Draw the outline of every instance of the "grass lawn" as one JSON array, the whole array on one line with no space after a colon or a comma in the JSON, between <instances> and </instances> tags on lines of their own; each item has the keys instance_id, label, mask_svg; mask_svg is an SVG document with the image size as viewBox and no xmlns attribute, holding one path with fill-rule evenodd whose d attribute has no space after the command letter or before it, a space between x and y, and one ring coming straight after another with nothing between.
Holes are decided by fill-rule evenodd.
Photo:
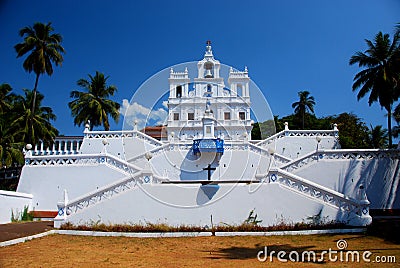
<instances>
[{"instance_id":1,"label":"grass lawn","mask_svg":"<svg viewBox=\"0 0 400 268\"><path fill-rule=\"evenodd\" d=\"M277 236L263 237L248 236L244 237L205 237L183 238L129 238L117 237L113 238L101 237L90 237L63 235L53 235L16 245L0 248L0 267L137 267L281 267L338 267L399 267L400 259L400 245L374 236L344 234L340 235ZM360 262L330 262L327 254L321 263L311 263L279 262L275 253L272 261L261 262L257 261L257 253L267 245L268 253L273 250L277 252L282 250L286 252L286 260L290 251L297 251L300 255L304 251L316 251L318 260L323 250L337 250L336 242L341 239L345 239L348 245L347 250L351 251L356 250L360 251ZM385 264L373 262L376 256L395 256L397 263ZM369 258L372 263L365 263L362 259L362 252L367 250L373 252Z\"/></svg>"}]
</instances>

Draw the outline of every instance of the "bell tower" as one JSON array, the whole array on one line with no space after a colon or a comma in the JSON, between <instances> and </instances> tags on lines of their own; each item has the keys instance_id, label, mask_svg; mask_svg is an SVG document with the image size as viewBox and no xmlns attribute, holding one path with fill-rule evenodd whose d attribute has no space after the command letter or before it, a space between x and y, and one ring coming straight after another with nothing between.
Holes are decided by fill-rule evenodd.
<instances>
[{"instance_id":1,"label":"bell tower","mask_svg":"<svg viewBox=\"0 0 400 268\"><path fill-rule=\"evenodd\" d=\"M205 54L203 60L199 61L198 64L198 79L216 79L220 78L220 62L217 60L215 60L213 54L211 45L211 41L208 40L206 43L206 49Z\"/></svg>"}]
</instances>

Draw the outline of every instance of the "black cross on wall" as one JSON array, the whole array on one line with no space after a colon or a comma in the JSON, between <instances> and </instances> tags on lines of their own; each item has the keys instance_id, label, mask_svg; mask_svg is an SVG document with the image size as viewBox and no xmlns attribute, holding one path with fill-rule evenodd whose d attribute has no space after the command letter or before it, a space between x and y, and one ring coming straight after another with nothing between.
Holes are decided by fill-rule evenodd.
<instances>
[{"instance_id":1,"label":"black cross on wall","mask_svg":"<svg viewBox=\"0 0 400 268\"><path fill-rule=\"evenodd\" d=\"M208 172L208 179L210 182L211 178L211 170L216 170L216 168L212 168L210 163L209 165L208 163L208 167L207 168L203 168L203 170L207 170Z\"/></svg>"}]
</instances>

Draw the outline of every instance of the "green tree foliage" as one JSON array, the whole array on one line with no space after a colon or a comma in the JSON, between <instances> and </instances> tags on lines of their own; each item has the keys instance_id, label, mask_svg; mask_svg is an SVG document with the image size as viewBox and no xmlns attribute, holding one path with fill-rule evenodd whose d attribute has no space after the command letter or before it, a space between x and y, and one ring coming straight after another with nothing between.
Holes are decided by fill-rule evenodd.
<instances>
[{"instance_id":1,"label":"green tree foliage","mask_svg":"<svg viewBox=\"0 0 400 268\"><path fill-rule=\"evenodd\" d=\"M345 149L365 148L369 148L368 139L369 141L369 130L364 121L360 118L354 114L350 113L343 113L338 115L326 117L324 119L332 125L336 123L339 130L339 140L342 148Z\"/></svg>"},{"instance_id":2,"label":"green tree foliage","mask_svg":"<svg viewBox=\"0 0 400 268\"><path fill-rule=\"evenodd\" d=\"M308 129L313 129L332 130L335 123L337 124L339 131L339 136L341 147L349 149L354 148L371 148L370 143L370 132L364 121L360 118L353 114L349 113L342 113L342 114L318 118L314 115L309 114L308 113L309 117L306 116L306 122L310 124L311 127ZM294 130L301 129L301 123L295 118L297 118L295 114L293 114L281 118L275 117L275 124L277 128L277 132L284 130L284 123L288 121L289 129Z\"/></svg>"},{"instance_id":3,"label":"green tree foliage","mask_svg":"<svg viewBox=\"0 0 400 268\"><path fill-rule=\"evenodd\" d=\"M21 131L15 132L10 128L7 121L3 115L5 114L1 114L2 116L0 119L0 167L9 167L14 164L23 164L23 153L22 155L23 142L16 140Z\"/></svg>"},{"instance_id":4,"label":"green tree foliage","mask_svg":"<svg viewBox=\"0 0 400 268\"><path fill-rule=\"evenodd\" d=\"M71 110L72 115L74 118L74 124L79 126L89 121L91 122L92 126L99 126L103 125L105 130L110 130L109 117L110 115L117 123L120 115L119 112L120 104L109 99L109 97L114 95L117 89L114 85L108 86L106 80L110 77L105 77L103 73L96 71L95 76L89 75L90 80L82 79L77 81L77 85L84 89L84 91L73 90L70 95L73 100L68 104Z\"/></svg>"},{"instance_id":5,"label":"green tree foliage","mask_svg":"<svg viewBox=\"0 0 400 268\"><path fill-rule=\"evenodd\" d=\"M392 147L392 129L391 125L393 104L399 97L400 93L398 88L400 49L399 44L400 36L397 32L391 42L389 34L384 34L380 31L375 37L373 41L365 40L368 48L365 52L356 52L351 58L349 62L350 65L358 64L358 66L363 69L355 75L354 82L352 87L353 91L359 90L357 95L358 101L369 93L369 105L375 102L379 102L380 106L386 109L388 116L388 125L389 147Z\"/></svg>"},{"instance_id":6,"label":"green tree foliage","mask_svg":"<svg viewBox=\"0 0 400 268\"><path fill-rule=\"evenodd\" d=\"M379 125L374 127L371 125L369 134L369 138L368 143L370 148L374 148L379 149L387 148L388 144L388 133L387 129L384 129L382 125Z\"/></svg>"},{"instance_id":7,"label":"green tree foliage","mask_svg":"<svg viewBox=\"0 0 400 268\"><path fill-rule=\"evenodd\" d=\"M260 122L262 123L257 122L253 124L253 128L251 134L252 140L260 140L265 139L271 136L276 133L275 125L274 120L266 120L268 121Z\"/></svg>"},{"instance_id":8,"label":"green tree foliage","mask_svg":"<svg viewBox=\"0 0 400 268\"><path fill-rule=\"evenodd\" d=\"M306 91L300 91L299 93L298 91L299 101L293 103L292 106L296 115L300 118L301 118L302 125L302 129L305 129L305 120L306 114L308 111L313 114L314 110L315 100L313 96L310 96L310 92Z\"/></svg>"},{"instance_id":9,"label":"green tree foliage","mask_svg":"<svg viewBox=\"0 0 400 268\"><path fill-rule=\"evenodd\" d=\"M56 119L56 116L50 107L45 107L41 105L44 97L40 92L37 92L34 112L33 114L31 108L34 101L34 91L25 89L24 92L24 96L19 95L15 97L15 99L12 104L12 112L13 114L10 128L19 131L18 140L28 143L36 144L40 141L51 143L58 134L58 130L50 123Z\"/></svg>"},{"instance_id":10,"label":"green tree foliage","mask_svg":"<svg viewBox=\"0 0 400 268\"><path fill-rule=\"evenodd\" d=\"M261 140L261 134L260 127L258 122L257 122L253 124L253 127L251 133L251 139L254 140Z\"/></svg>"},{"instance_id":11,"label":"green tree foliage","mask_svg":"<svg viewBox=\"0 0 400 268\"><path fill-rule=\"evenodd\" d=\"M23 143L17 140L20 130L10 128L10 126L13 114L12 107L12 102L15 96L11 93L12 89L10 85L6 84L2 84L0 87L0 167L9 166L16 163L20 164L23 162L23 158L22 149Z\"/></svg>"},{"instance_id":12,"label":"green tree foliage","mask_svg":"<svg viewBox=\"0 0 400 268\"><path fill-rule=\"evenodd\" d=\"M11 104L12 98L15 96L11 93L12 89L11 86L8 84L5 83L0 85L0 114L2 114L11 110Z\"/></svg>"}]
</instances>

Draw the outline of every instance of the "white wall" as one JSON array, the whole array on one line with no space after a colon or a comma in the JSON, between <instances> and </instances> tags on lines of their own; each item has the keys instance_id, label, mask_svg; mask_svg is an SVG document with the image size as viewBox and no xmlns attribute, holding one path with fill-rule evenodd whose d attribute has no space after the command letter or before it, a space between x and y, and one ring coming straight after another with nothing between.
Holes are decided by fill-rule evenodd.
<instances>
[{"instance_id":1,"label":"white wall","mask_svg":"<svg viewBox=\"0 0 400 268\"><path fill-rule=\"evenodd\" d=\"M28 206L28 211L32 210L32 194L26 194L0 190L0 224L10 223L11 221L12 210L15 215L23 212L25 206Z\"/></svg>"},{"instance_id":2,"label":"white wall","mask_svg":"<svg viewBox=\"0 0 400 268\"><path fill-rule=\"evenodd\" d=\"M115 169L103 164L96 164L98 165L86 166L73 165L69 166L33 166L25 165L23 168L17 190L17 192L33 194L32 203L33 209L40 210L57 211L57 202L63 200L64 189L66 189L70 200L95 190L102 186L109 184L125 176L124 174Z\"/></svg>"},{"instance_id":3,"label":"white wall","mask_svg":"<svg viewBox=\"0 0 400 268\"><path fill-rule=\"evenodd\" d=\"M254 179L256 173L262 174L267 172L269 165L270 158L245 150L226 150L218 162L215 153L202 153L200 157L194 156L192 151L183 149L179 150L166 150L161 153L154 155L150 162L155 173L161 176L167 175L170 180L208 180L208 171L202 169L205 168L211 163L217 170L212 171L212 180L250 180ZM135 162L135 164L139 164L139 162Z\"/></svg>"},{"instance_id":4,"label":"white wall","mask_svg":"<svg viewBox=\"0 0 400 268\"><path fill-rule=\"evenodd\" d=\"M319 144L318 143L315 136L288 136L276 140L274 144L272 144L276 146L276 153L288 157L292 159L296 159L302 156L311 152L316 151L318 145L318 150L325 149L336 149L338 145L335 137L329 136L320 136L321 140Z\"/></svg>"},{"instance_id":5,"label":"white wall","mask_svg":"<svg viewBox=\"0 0 400 268\"><path fill-rule=\"evenodd\" d=\"M214 224L241 224L248 216L251 210L255 210L262 225L266 226L276 224L283 220L287 223L298 222L308 222L307 218L318 214L322 210L321 216L328 220L348 221L354 225L364 225L369 222L370 218L360 218L352 214L344 214L335 207L329 206L311 198L306 198L275 183L269 184L221 184L219 189L210 199L200 185L171 185L161 184L149 185L145 184L113 197L102 202L84 209L75 214L70 215L66 220L76 224L82 224L100 220L101 222L106 224L115 223L144 223L148 222L155 223L160 222L172 225L179 225L183 224L201 226L211 226L211 214ZM61 221L55 224L60 225Z\"/></svg>"}]
</instances>

